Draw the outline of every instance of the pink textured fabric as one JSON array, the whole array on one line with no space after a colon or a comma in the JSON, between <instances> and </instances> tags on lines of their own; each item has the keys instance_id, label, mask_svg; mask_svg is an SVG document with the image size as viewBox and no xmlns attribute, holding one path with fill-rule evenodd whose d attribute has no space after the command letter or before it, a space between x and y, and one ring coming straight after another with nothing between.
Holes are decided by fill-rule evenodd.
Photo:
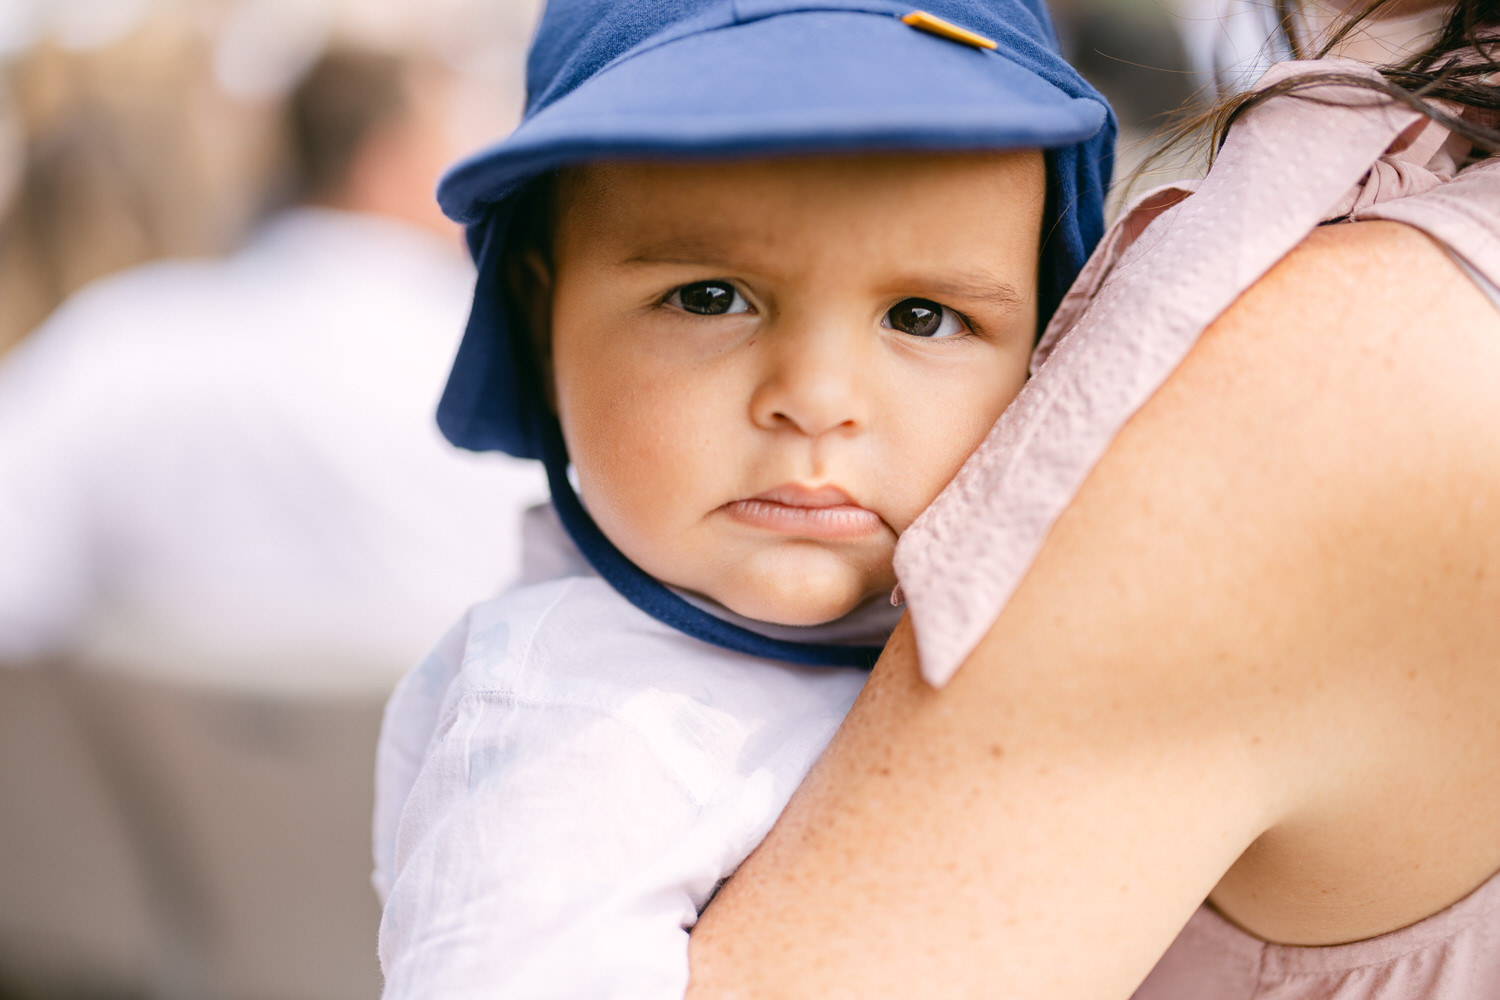
<instances>
[{"instance_id":1,"label":"pink textured fabric","mask_svg":"<svg viewBox=\"0 0 1500 1000\"><path fill-rule=\"evenodd\" d=\"M1329 947L1298 947L1269 944L1238 929L1208 907L1201 908L1137 992L1132 1000L1494 1000L1500 996L1500 878L1498 874L1458 903L1425 920L1392 933L1351 944Z\"/></svg>"},{"instance_id":2,"label":"pink textured fabric","mask_svg":"<svg viewBox=\"0 0 1500 1000\"><path fill-rule=\"evenodd\" d=\"M1343 218L1396 220L1423 229L1493 281L1500 273L1500 162L1492 157L1458 172L1469 147L1447 130L1362 88L1327 86L1312 101L1284 95L1256 106L1234 126L1210 174L1195 186L1171 186L1148 193L1116 223L1069 293L1038 346L1029 383L950 484L903 536L896 550L896 572L913 621L923 676L934 686L944 685L988 630L1016 589L1051 527L1122 426L1171 374L1206 327L1318 224ZM1263 85L1298 73L1376 74L1362 63L1331 59L1280 64L1266 75Z\"/></svg>"}]
</instances>

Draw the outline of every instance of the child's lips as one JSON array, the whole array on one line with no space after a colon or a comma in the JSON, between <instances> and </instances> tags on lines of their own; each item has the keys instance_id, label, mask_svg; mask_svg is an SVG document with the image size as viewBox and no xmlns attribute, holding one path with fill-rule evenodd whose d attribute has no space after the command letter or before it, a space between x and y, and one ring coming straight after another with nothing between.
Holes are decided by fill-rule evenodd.
<instances>
[{"instance_id":1,"label":"child's lips","mask_svg":"<svg viewBox=\"0 0 1500 1000\"><path fill-rule=\"evenodd\" d=\"M878 514L857 504L841 489L831 486L811 488L796 484L785 484L746 499L733 501L722 508L733 519L743 524L784 535L822 540L854 539L880 531L885 524Z\"/></svg>"}]
</instances>

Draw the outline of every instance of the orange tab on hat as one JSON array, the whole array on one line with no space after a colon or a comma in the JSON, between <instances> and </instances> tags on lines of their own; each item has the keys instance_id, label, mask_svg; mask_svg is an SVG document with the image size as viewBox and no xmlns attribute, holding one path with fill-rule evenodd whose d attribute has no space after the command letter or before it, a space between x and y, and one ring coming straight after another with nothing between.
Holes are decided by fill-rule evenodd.
<instances>
[{"instance_id":1,"label":"orange tab on hat","mask_svg":"<svg viewBox=\"0 0 1500 1000\"><path fill-rule=\"evenodd\" d=\"M916 29L944 38L980 49L994 49L998 46L994 40L970 31L925 11L917 10L902 16L902 22Z\"/></svg>"}]
</instances>

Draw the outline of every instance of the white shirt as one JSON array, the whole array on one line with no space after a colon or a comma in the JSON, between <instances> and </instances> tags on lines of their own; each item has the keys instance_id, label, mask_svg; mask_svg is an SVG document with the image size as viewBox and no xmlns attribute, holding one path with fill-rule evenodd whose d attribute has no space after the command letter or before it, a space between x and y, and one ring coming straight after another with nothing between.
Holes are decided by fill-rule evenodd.
<instances>
[{"instance_id":1,"label":"white shirt","mask_svg":"<svg viewBox=\"0 0 1500 1000\"><path fill-rule=\"evenodd\" d=\"M378 754L374 881L386 903L379 939L386 1000L473 998L681 998L688 982L687 931L716 888L760 842L843 718L868 674L858 669L783 665L720 649L677 632L634 608L576 559L551 561L556 579L524 586L472 609L423 664L402 681L388 705ZM541 536L559 546L560 530L550 521L528 526L528 544ZM887 632L895 611L874 605L872 615Z\"/></svg>"},{"instance_id":2,"label":"white shirt","mask_svg":"<svg viewBox=\"0 0 1500 1000\"><path fill-rule=\"evenodd\" d=\"M504 456L464 454L442 440L432 418L471 296L473 273L457 245L394 221L322 210L297 210L274 220L245 250L227 260L159 262L104 280L71 299L0 366L0 663L58 655L221 686L292 692L386 692L462 608L510 583L518 569L520 513L547 494L539 469Z\"/></svg>"}]
</instances>

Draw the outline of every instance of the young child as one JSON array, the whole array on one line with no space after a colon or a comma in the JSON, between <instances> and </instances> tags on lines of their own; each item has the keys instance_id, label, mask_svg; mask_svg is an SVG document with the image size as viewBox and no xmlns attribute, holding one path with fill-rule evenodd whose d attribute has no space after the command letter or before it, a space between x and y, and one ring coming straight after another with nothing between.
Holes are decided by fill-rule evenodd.
<instances>
[{"instance_id":1,"label":"young child","mask_svg":"<svg viewBox=\"0 0 1500 1000\"><path fill-rule=\"evenodd\" d=\"M520 587L473 609L391 698L378 760L375 881L386 902L380 945L387 997L675 997L687 988L687 931L713 892L760 841L850 706L898 614L890 599L894 542L946 483L1024 382L1035 337L1100 233L1113 123L1104 102L1060 60L1043 10L1020 0L941 2L927 15L893 4L567 0L548 7L530 56L528 118L509 139L456 167L438 191L445 210L466 224L480 271L471 318L438 418L454 443L543 460L555 502L530 525L531 566Z\"/></svg>"}]
</instances>

